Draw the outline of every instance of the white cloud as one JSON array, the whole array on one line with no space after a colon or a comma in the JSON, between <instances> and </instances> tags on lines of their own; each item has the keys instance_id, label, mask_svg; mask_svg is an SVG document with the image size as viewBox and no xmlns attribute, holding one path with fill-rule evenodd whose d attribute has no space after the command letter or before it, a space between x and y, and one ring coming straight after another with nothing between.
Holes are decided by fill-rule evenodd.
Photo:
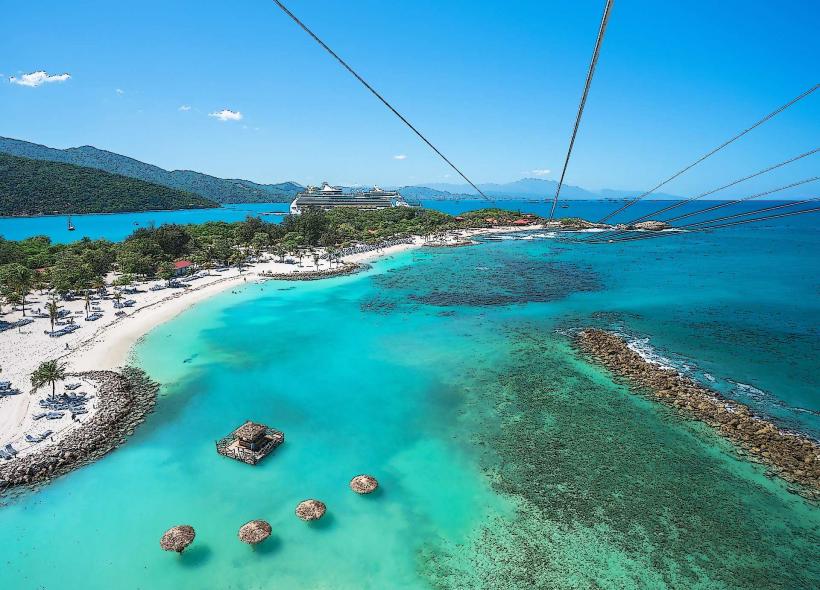
<instances>
[{"instance_id":1,"label":"white cloud","mask_svg":"<svg viewBox=\"0 0 820 590\"><path fill-rule=\"evenodd\" d=\"M192 107L190 105L184 104L177 109L180 111L190 111Z\"/></svg>"},{"instance_id":2,"label":"white cloud","mask_svg":"<svg viewBox=\"0 0 820 590\"><path fill-rule=\"evenodd\" d=\"M400 155L394 155L393 158L395 160L403 160L407 159L407 155L403 154L398 154Z\"/></svg>"},{"instance_id":3,"label":"white cloud","mask_svg":"<svg viewBox=\"0 0 820 590\"><path fill-rule=\"evenodd\" d=\"M241 112L228 109L223 109L223 110L216 112L209 113L208 117L213 117L218 119L223 122L230 121L237 121L242 120L243 116Z\"/></svg>"},{"instance_id":4,"label":"white cloud","mask_svg":"<svg viewBox=\"0 0 820 590\"><path fill-rule=\"evenodd\" d=\"M123 90L124 89L119 88L115 89L116 94L121 95L125 94L125 91Z\"/></svg>"},{"instance_id":5,"label":"white cloud","mask_svg":"<svg viewBox=\"0 0 820 590\"><path fill-rule=\"evenodd\" d=\"M550 169L533 169L535 170L531 170L531 173L536 176L544 176L548 175L551 171Z\"/></svg>"},{"instance_id":6,"label":"white cloud","mask_svg":"<svg viewBox=\"0 0 820 590\"><path fill-rule=\"evenodd\" d=\"M25 74L19 77L12 76L8 79L10 83L29 87L36 87L46 83L64 82L71 78L70 74L66 73L55 75L50 75L44 71L36 71L31 73Z\"/></svg>"}]
</instances>

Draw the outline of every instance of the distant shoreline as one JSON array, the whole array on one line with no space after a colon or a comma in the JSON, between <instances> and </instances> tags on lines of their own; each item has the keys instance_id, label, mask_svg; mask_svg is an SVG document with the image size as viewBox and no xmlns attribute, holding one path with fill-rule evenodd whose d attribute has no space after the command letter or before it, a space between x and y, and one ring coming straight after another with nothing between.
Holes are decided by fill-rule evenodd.
<instances>
[{"instance_id":1,"label":"distant shoreline","mask_svg":"<svg viewBox=\"0 0 820 590\"><path fill-rule=\"evenodd\" d=\"M205 208L201 207L173 209L155 209L131 211L108 212L70 213L54 213L34 215L0 215L0 220L7 219L34 219L70 216L80 218L88 216L107 215L132 215L147 213L155 213L193 211L210 211L222 209L229 209L233 206L244 205L286 204L290 201L261 201L234 203L223 203L216 207ZM497 197L490 201L486 201L476 194L474 198L441 199L431 198L419 199L419 202L450 203L473 202L487 202L488 206L496 202L522 202L530 204L546 204L544 198L506 197ZM565 203L608 203L612 204L624 202L628 199L561 199ZM774 203L798 201L800 199L755 199L755 203ZM681 201L685 199L644 199L643 202L650 203L672 203ZM699 199L698 202L705 203L716 203L733 201L730 199ZM271 212L260 212L259 215L266 214Z\"/></svg>"}]
</instances>

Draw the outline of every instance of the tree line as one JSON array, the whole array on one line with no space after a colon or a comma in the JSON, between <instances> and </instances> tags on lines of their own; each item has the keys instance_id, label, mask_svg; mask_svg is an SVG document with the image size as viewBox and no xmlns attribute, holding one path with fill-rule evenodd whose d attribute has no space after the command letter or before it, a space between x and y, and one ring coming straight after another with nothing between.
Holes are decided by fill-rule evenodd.
<instances>
[{"instance_id":1,"label":"tree line","mask_svg":"<svg viewBox=\"0 0 820 590\"><path fill-rule=\"evenodd\" d=\"M196 225L167 224L137 229L121 243L85 238L69 244L55 244L45 235L18 241L0 239L0 292L6 301L14 304L25 303L25 296L31 289L50 287L61 294L103 287L105 276L113 270L119 271L118 284L127 284L139 278L172 278L175 260L187 259L202 267L242 264L247 258L267 252L283 258L289 254L304 255L321 248L329 252L358 243L378 243L389 239L414 235L428 236L448 231L510 223L519 217L519 213L498 209L488 209L466 213L458 217L427 209L397 207L374 211L340 208L324 211L309 210L300 215L287 215L281 223L270 223L252 216L241 222L208 222Z\"/></svg>"}]
</instances>

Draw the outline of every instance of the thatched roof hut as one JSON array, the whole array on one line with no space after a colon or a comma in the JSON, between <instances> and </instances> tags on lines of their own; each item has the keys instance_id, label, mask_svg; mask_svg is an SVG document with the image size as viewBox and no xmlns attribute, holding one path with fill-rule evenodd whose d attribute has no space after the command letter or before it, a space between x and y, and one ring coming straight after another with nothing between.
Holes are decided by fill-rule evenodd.
<instances>
[{"instance_id":1,"label":"thatched roof hut","mask_svg":"<svg viewBox=\"0 0 820 590\"><path fill-rule=\"evenodd\" d=\"M379 484L374 476L363 474L355 477L350 481L350 488L355 492L359 494L368 494L373 492L377 489Z\"/></svg>"},{"instance_id":2,"label":"thatched roof hut","mask_svg":"<svg viewBox=\"0 0 820 590\"><path fill-rule=\"evenodd\" d=\"M248 421L235 430L234 434L241 440L248 442L256 441L265 435L267 430L267 427L261 424Z\"/></svg>"},{"instance_id":3,"label":"thatched roof hut","mask_svg":"<svg viewBox=\"0 0 820 590\"><path fill-rule=\"evenodd\" d=\"M253 545L260 543L269 537L272 531L271 525L267 522L263 520L253 520L240 527L238 534L239 539L244 542Z\"/></svg>"},{"instance_id":4,"label":"thatched roof hut","mask_svg":"<svg viewBox=\"0 0 820 590\"><path fill-rule=\"evenodd\" d=\"M192 543L195 537L195 531L193 527L189 525L179 525L171 528L164 533L160 541L160 545L163 550L169 551L173 551L180 553Z\"/></svg>"},{"instance_id":5,"label":"thatched roof hut","mask_svg":"<svg viewBox=\"0 0 820 590\"><path fill-rule=\"evenodd\" d=\"M313 499L302 501L297 507L295 513L301 519L305 521L312 521L320 519L326 513L326 505L321 501Z\"/></svg>"}]
</instances>

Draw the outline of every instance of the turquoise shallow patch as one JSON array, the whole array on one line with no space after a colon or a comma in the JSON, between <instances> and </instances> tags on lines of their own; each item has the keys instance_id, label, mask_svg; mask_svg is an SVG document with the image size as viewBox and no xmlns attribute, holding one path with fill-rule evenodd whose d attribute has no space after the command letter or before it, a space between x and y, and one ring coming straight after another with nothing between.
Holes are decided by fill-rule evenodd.
<instances>
[{"instance_id":1,"label":"turquoise shallow patch","mask_svg":"<svg viewBox=\"0 0 820 590\"><path fill-rule=\"evenodd\" d=\"M667 409L639 398L575 355L562 332L593 322L649 338L654 350L700 375L707 371L730 394L809 432L817 430L817 361L819 313L816 298L796 297L817 288L801 269L802 242L789 249L770 249L741 233L745 251L716 252L714 238L699 236L660 277L657 263L673 255L659 239L635 248L594 249L539 240L494 242L470 248L411 252L377 263L369 273L322 282L252 284L209 300L150 333L135 351L134 360L164 384L156 412L125 446L98 462L0 508L0 587L5 588L563 588L810 588L820 584L820 513L756 467L735 458L730 447L704 428L682 421ZM213 442L248 418L285 430L287 442L255 469L217 455ZM198 530L194 546L180 557L162 552L157 543L166 527L189 523ZM240 524L259 517L272 523L273 537L254 551L235 538ZM311 496L328 504L327 518L310 526L294 517L295 504ZM379 493L364 498L349 491L348 480L359 473L373 473L382 484ZM730 383L750 384L765 395L751 396ZM764 262L772 270L765 279L755 270ZM786 298L796 302L792 307L774 306Z\"/></svg>"}]
</instances>

